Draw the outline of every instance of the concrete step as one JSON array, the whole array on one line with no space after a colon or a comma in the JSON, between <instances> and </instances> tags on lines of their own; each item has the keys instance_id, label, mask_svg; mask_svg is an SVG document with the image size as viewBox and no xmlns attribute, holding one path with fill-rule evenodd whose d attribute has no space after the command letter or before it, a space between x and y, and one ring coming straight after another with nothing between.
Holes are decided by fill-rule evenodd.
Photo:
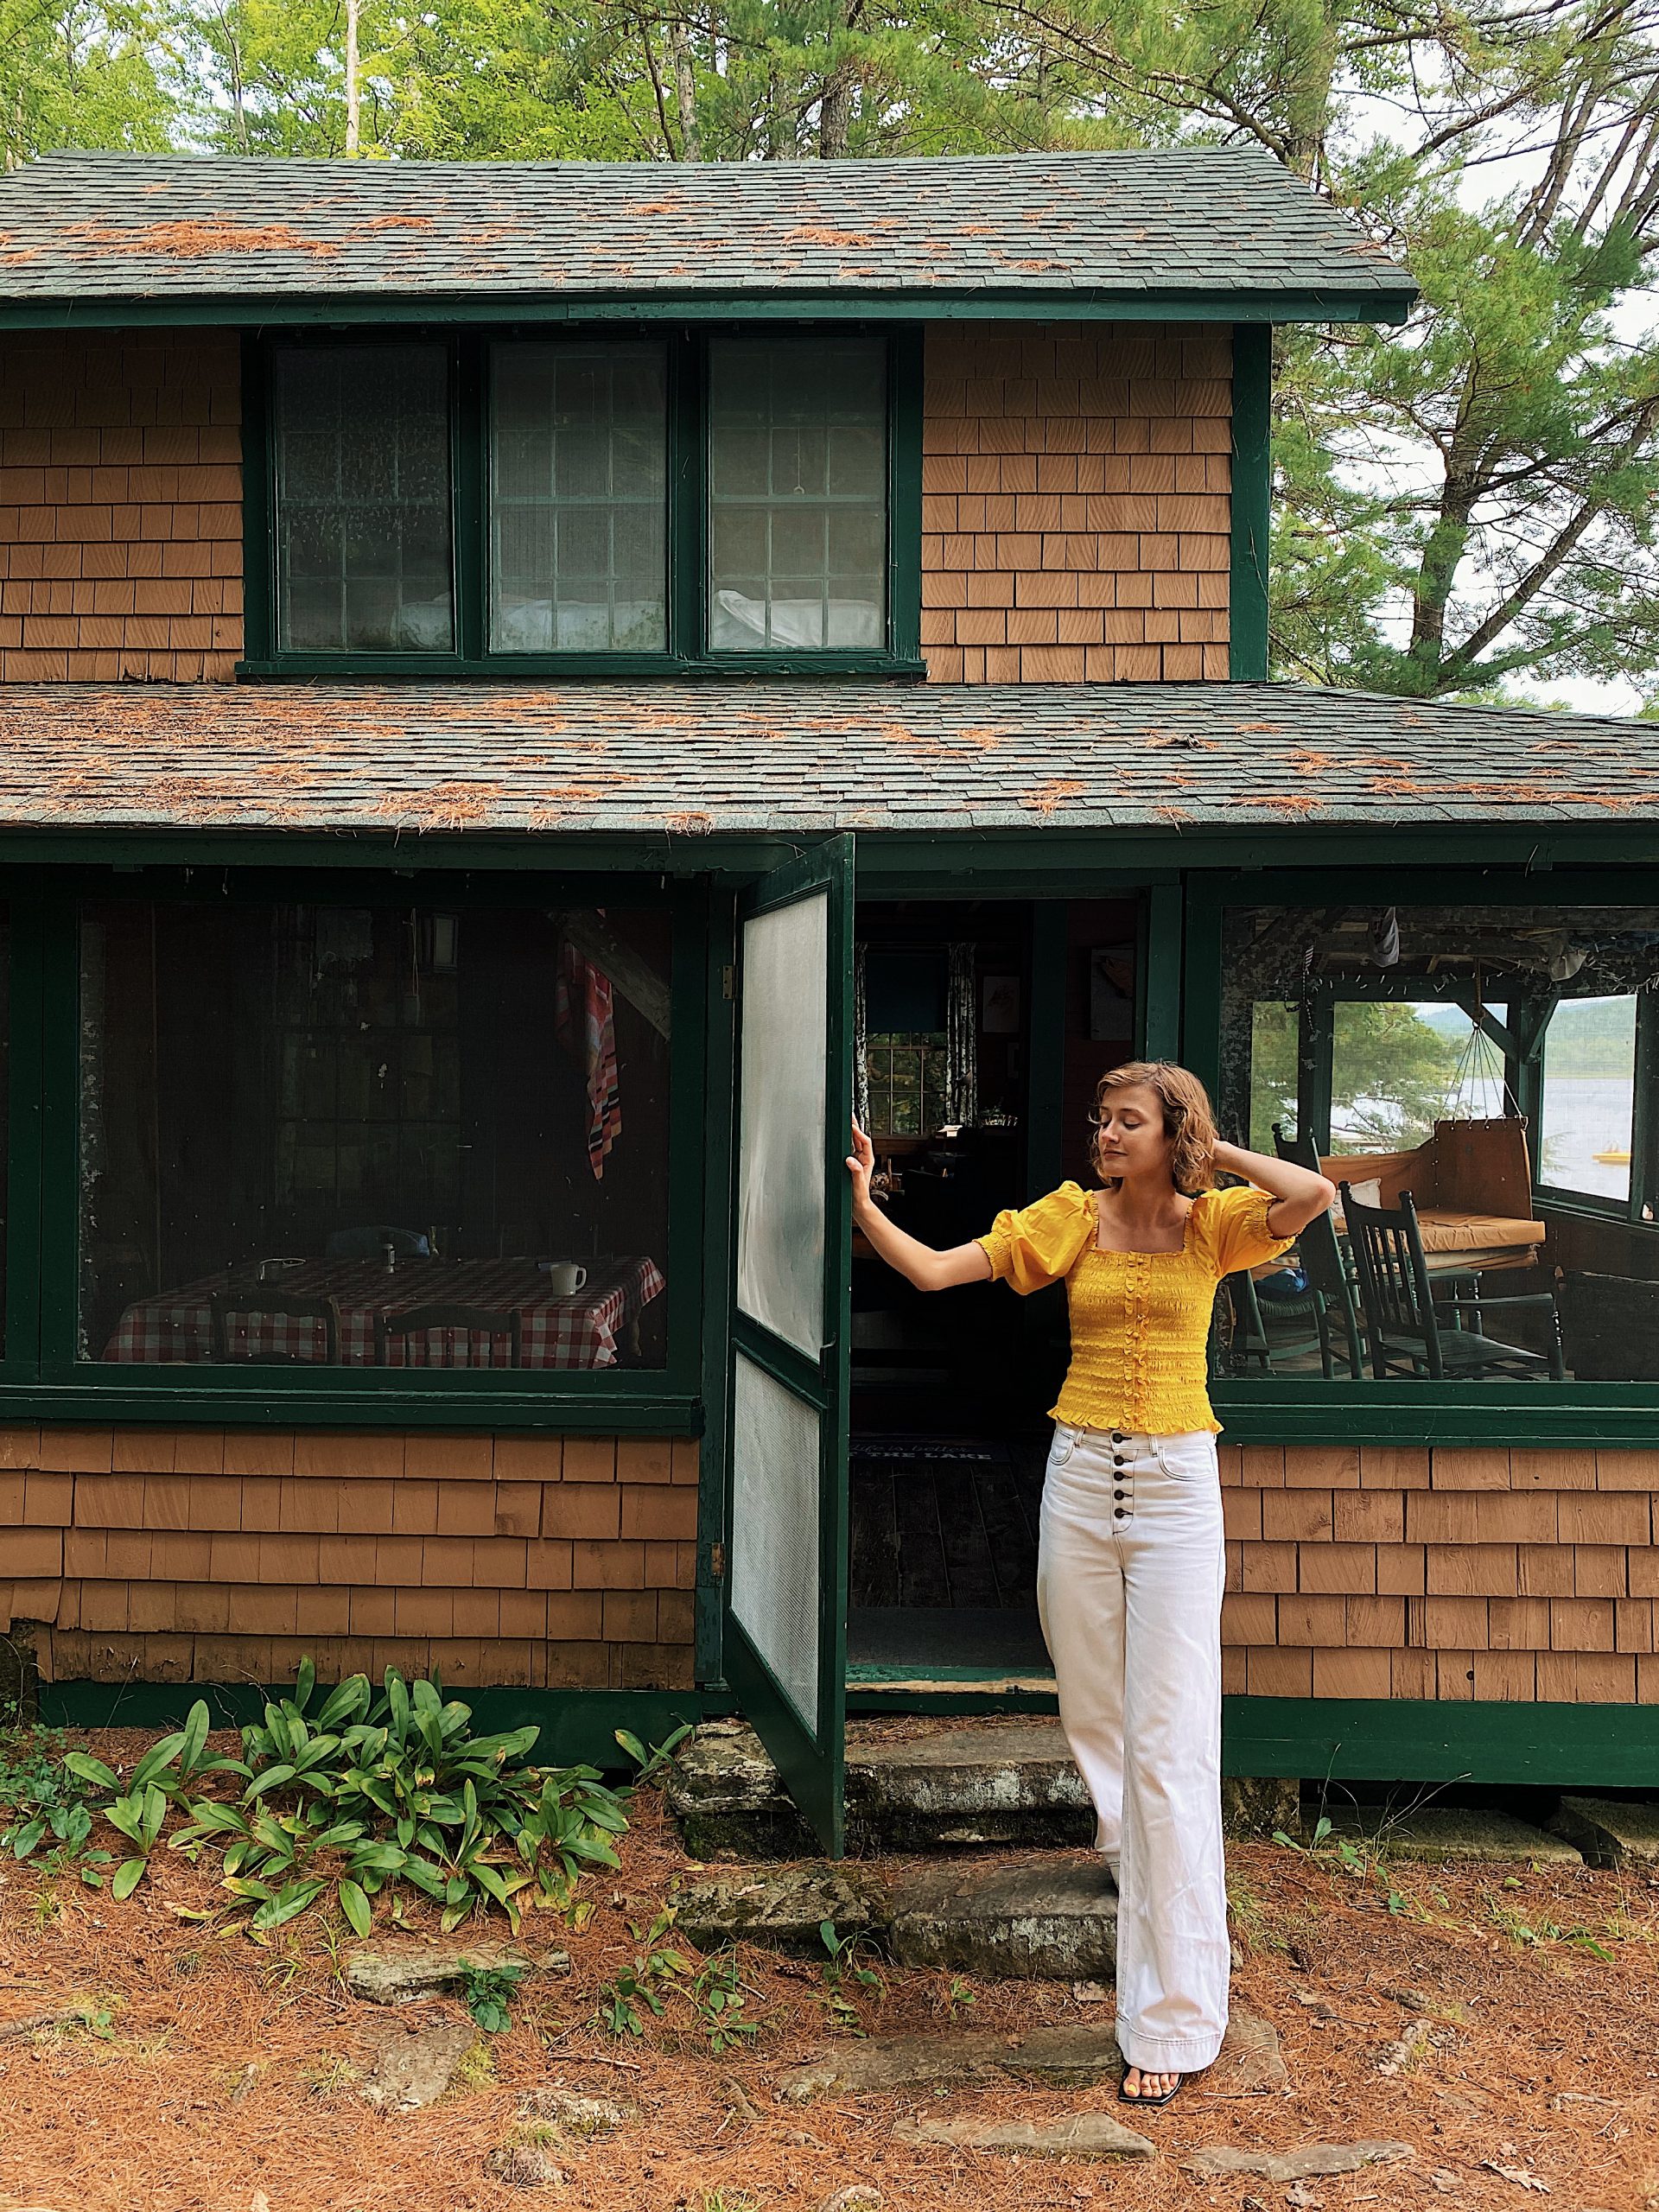
<instances>
[{"instance_id":1,"label":"concrete step","mask_svg":"<svg viewBox=\"0 0 1659 2212\"><path fill-rule=\"evenodd\" d=\"M896 1735L879 1724L853 1720L848 1732L845 1794L848 1849L853 1856L995 1847L1088 1847L1096 1825L1082 1780L1072 1762L1057 1720L948 1722ZM757 1735L741 1721L705 1724L681 1751L667 1781L667 1798L687 1850L701 1860L767 1859L816 1856L818 1842L795 1808ZM1264 1835L1300 1826L1296 1782L1229 1780L1223 1787L1230 1832Z\"/></svg>"},{"instance_id":2,"label":"concrete step","mask_svg":"<svg viewBox=\"0 0 1659 2212\"><path fill-rule=\"evenodd\" d=\"M898 1739L864 1737L855 1722L848 1732L845 1794L849 1851L853 1854L979 1847L1088 1846L1095 1826L1088 1799L1056 1721L1027 1725L960 1726ZM820 1847L784 1789L772 1762L753 1731L740 1723L715 1723L702 1727L680 1752L668 1785L667 1796L687 1849L701 1859L814 1855Z\"/></svg>"},{"instance_id":3,"label":"concrete step","mask_svg":"<svg viewBox=\"0 0 1659 2212\"><path fill-rule=\"evenodd\" d=\"M917 1866L817 1862L714 1870L683 1885L677 1900L677 1923L700 1949L741 1940L827 1961L820 1925L832 1921L839 1936L861 1936L899 1965L949 1968L988 1978L1109 1980L1115 1964L1117 1899L1103 1861L1094 1853L1049 1852L988 1865L963 1859Z\"/></svg>"},{"instance_id":4,"label":"concrete step","mask_svg":"<svg viewBox=\"0 0 1659 2212\"><path fill-rule=\"evenodd\" d=\"M1578 1848L1591 1863L1603 1866L1659 1866L1659 1804L1572 1795L1563 1796L1551 1827Z\"/></svg>"},{"instance_id":5,"label":"concrete step","mask_svg":"<svg viewBox=\"0 0 1659 2212\"><path fill-rule=\"evenodd\" d=\"M1364 1809L1332 1813L1332 1840L1358 1843L1376 1850L1382 1858L1437 1863L1457 1859L1547 1865L1582 1864L1582 1853L1564 1839L1498 1810L1427 1807L1395 1815Z\"/></svg>"}]
</instances>

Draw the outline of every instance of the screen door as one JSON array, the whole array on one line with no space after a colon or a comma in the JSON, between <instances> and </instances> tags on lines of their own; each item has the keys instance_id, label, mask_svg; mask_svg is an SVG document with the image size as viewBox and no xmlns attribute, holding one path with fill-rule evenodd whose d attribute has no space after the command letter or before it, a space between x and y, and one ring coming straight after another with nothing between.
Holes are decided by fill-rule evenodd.
<instances>
[{"instance_id":1,"label":"screen door","mask_svg":"<svg viewBox=\"0 0 1659 2212\"><path fill-rule=\"evenodd\" d=\"M845 1166L851 1109L853 840L840 837L784 866L749 889L739 901L736 1268L730 1410L731 1480L724 1671L791 1793L832 1856L842 1850L850 1233L850 1185Z\"/></svg>"}]
</instances>

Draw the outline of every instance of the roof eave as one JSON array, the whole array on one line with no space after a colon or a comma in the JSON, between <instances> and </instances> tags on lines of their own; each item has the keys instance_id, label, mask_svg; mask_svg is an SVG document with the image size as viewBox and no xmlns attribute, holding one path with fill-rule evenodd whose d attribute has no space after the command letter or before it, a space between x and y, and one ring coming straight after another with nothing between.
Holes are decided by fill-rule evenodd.
<instances>
[{"instance_id":1,"label":"roof eave","mask_svg":"<svg viewBox=\"0 0 1659 2212\"><path fill-rule=\"evenodd\" d=\"M1130 291L1028 287L968 289L902 286L835 292L804 288L688 293L594 292L390 294L369 290L319 294L118 295L76 293L0 301L0 328L13 330L162 327L290 327L390 324L428 325L800 320L915 322L927 321L1204 321L1268 324L1309 322L1404 323L1419 293L1409 281L1393 286L1242 289L1230 291L1148 287Z\"/></svg>"}]
</instances>

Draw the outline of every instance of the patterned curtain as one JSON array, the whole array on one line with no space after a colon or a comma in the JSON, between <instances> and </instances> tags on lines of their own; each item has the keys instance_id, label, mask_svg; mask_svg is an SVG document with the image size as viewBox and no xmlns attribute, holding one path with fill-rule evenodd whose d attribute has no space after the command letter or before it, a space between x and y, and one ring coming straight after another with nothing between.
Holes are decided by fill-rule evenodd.
<instances>
[{"instance_id":1,"label":"patterned curtain","mask_svg":"<svg viewBox=\"0 0 1659 2212\"><path fill-rule=\"evenodd\" d=\"M977 1027L976 998L976 944L971 941L952 941L948 948L946 1122L953 1125L973 1126L977 1117Z\"/></svg>"},{"instance_id":2,"label":"patterned curtain","mask_svg":"<svg viewBox=\"0 0 1659 2212\"><path fill-rule=\"evenodd\" d=\"M855 940L854 970L854 1115L860 1127L868 1132L870 1124L870 1103L867 1055L868 1036L867 995L867 943Z\"/></svg>"}]
</instances>

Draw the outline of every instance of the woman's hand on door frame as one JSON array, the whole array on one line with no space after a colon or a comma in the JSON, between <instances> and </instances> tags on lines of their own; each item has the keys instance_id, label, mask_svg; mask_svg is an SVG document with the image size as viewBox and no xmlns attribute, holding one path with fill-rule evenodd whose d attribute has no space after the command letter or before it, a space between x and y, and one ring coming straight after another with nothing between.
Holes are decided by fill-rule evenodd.
<instances>
[{"instance_id":1,"label":"woman's hand on door frame","mask_svg":"<svg viewBox=\"0 0 1659 2212\"><path fill-rule=\"evenodd\" d=\"M874 1208L874 1203L871 1190L871 1180L875 1166L875 1157L871 1139L855 1120L852 1125L853 1153L848 1157L846 1164L853 1182L853 1208L855 1218Z\"/></svg>"}]
</instances>

